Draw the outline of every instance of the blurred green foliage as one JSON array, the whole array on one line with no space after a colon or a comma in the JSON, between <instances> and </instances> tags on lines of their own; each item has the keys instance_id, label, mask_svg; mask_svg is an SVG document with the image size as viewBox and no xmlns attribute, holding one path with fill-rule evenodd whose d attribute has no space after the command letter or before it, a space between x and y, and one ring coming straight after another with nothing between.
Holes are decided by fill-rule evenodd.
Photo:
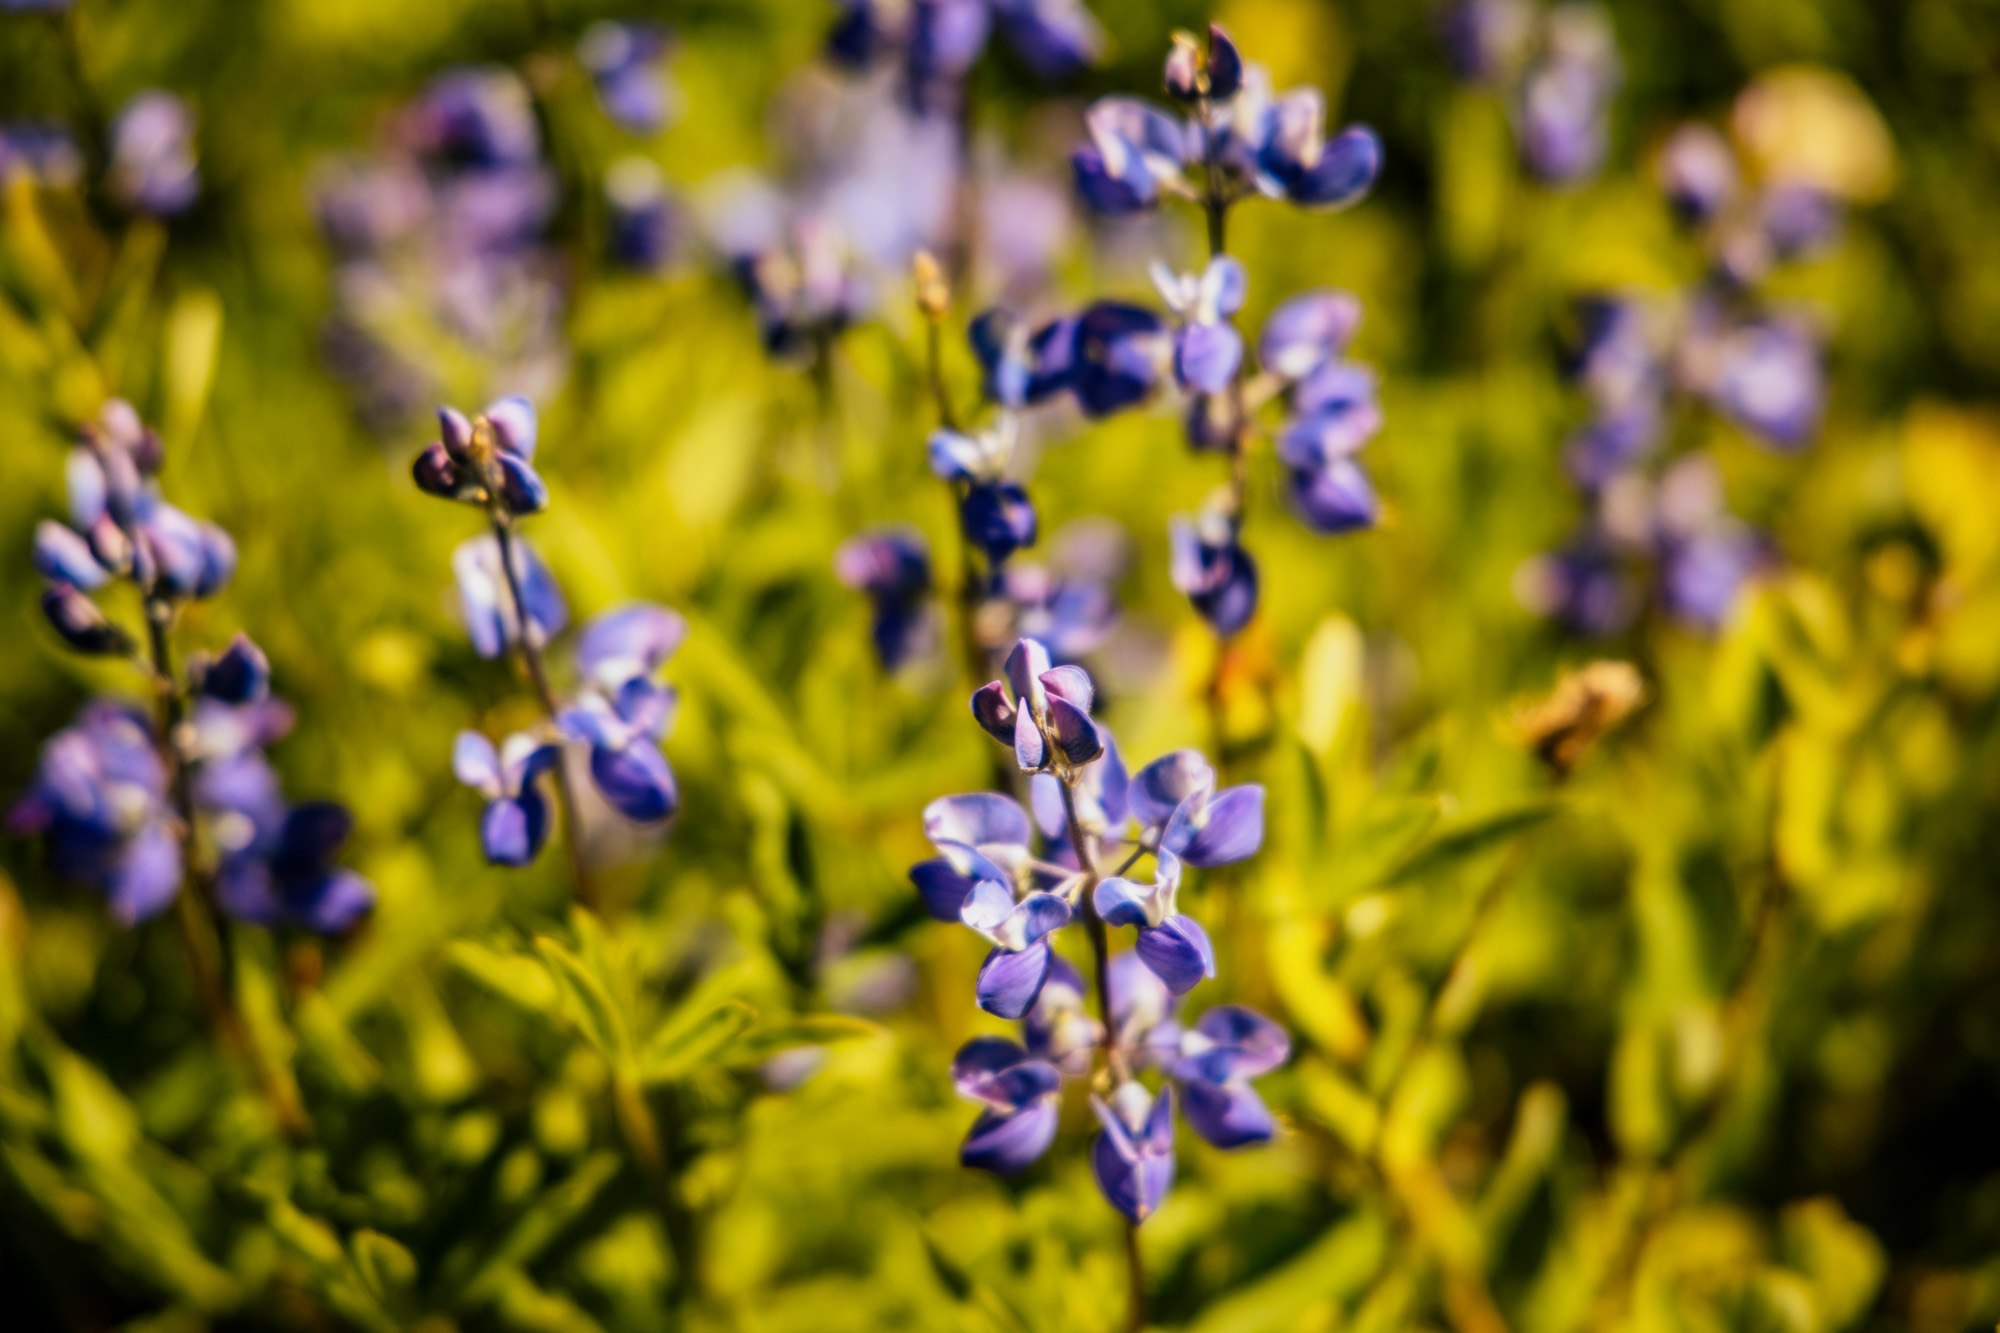
<instances>
[{"instance_id":1,"label":"blurred green foliage","mask_svg":"<svg viewBox=\"0 0 2000 1333\"><path fill-rule=\"evenodd\" d=\"M1265 608L1224 672L1224 723L1241 769L1270 787L1270 837L1258 859L1190 886L1223 956L1217 995L1265 1006L1295 1033L1300 1053L1263 1085L1285 1128L1270 1148L1228 1156L1185 1141L1175 1193L1142 1233L1156 1326L1201 1331L1960 1328L2000 1320L2000 383L2000 7L1987 0L1680 0L1612 5L1628 72L1606 176L1574 193L1541 191L1515 168L1502 107L1448 78L1424 7L1391 0L1232 0L1221 11L1245 50L1382 130L1390 167L1371 202L1336 217L1247 209L1236 247L1254 276L1246 325L1300 286L1341 284L1366 302L1359 355L1384 370L1388 427L1369 455L1390 516L1378 533L1327 543L1280 515L1275 464L1260 458L1249 538L1265 569ZM232 929L235 996L263 1058L301 1088L314 1130L289 1140L233 1054L211 1039L170 929L120 930L15 842L0 887L0 1260L18 1327L1111 1330L1123 1315L1120 1229L1089 1181L1080 1095L1047 1161L1011 1185L959 1169L949 1054L988 1021L970 1003L977 942L916 918L906 880L927 799L985 785L991 759L953 681L884 679L829 553L864 523L910 521L952 551L949 498L925 472L921 337L902 300L842 342L831 375L839 492L818 484L812 384L759 356L749 313L721 276L620 277L577 248L568 383L543 409L543 459L557 499L535 536L580 613L643 595L685 610L694 632L668 672L686 703L669 748L686 806L663 847L608 847L604 921L572 912L562 858L502 875L479 860L475 802L450 776L452 733L525 720L523 682L471 653L449 607L449 549L474 529L406 481L425 429L371 436L319 354L330 270L306 205L309 171L448 64L557 60L600 5L513 2L83 0L84 60L101 111L143 85L175 88L199 109L204 199L172 227L114 222L96 201L9 188L0 245L0 618L0 790L24 786L38 745L90 693L135 683L63 654L36 614L29 531L61 505L62 445L107 392L129 396L165 433L174 498L235 532L242 572L186 626L193 645L249 629L303 722L275 754L293 791L349 802L380 910L353 938L327 944ZM1845 71L1891 127L1899 177L1831 254L1785 279L1833 328L1833 408L1813 450L1782 461L1711 425L1733 500L1788 556L1713 640L1650 622L1609 646L1571 643L1515 605L1509 579L1575 517L1556 451L1579 410L1557 379L1555 330L1568 297L1606 284L1671 285L1695 271L1650 184L1648 151L1683 117L1717 117L1759 71L1800 61ZM1165 523L1217 480L1165 414L1138 413L1051 449L1032 482L1045 525L1109 514L1134 536L1124 639L1100 671L1127 755L1210 742L1202 699L1215 647L1167 582ZM832 8L815 0L694 0L642 7L677 27L687 116L646 149L680 182L765 157L769 98L816 51ZM1111 61L1056 99L1003 63L979 76L989 131L1057 177L1083 95L1153 87L1168 30L1206 17L1194 3L1099 0ZM1513 703L1600 654L1639 664L1648 705L1558 784L1507 728ZM0 17L0 116L81 114L54 22ZM552 127L585 177L625 150L572 70L548 94ZM844 982L895 953L915 961L915 998L875 1023L840 1015ZM1069 295L1141 289L1127 264L1085 246L1064 267ZM810 1078L773 1091L769 1056L818 1049ZM854 951L818 967L820 921L849 922ZM470 405L485 386L470 366L445 397Z\"/></svg>"}]
</instances>

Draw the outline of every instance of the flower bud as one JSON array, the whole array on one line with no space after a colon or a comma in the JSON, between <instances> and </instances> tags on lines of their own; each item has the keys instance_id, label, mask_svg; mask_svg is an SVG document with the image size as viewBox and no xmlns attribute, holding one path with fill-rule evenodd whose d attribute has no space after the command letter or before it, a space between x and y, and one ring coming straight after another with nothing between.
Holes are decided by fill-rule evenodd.
<instances>
[{"instance_id":1,"label":"flower bud","mask_svg":"<svg viewBox=\"0 0 2000 1333\"><path fill-rule=\"evenodd\" d=\"M912 275L917 306L926 318L934 322L941 321L949 310L951 295L949 283L937 259L927 250L918 250L912 261Z\"/></svg>"},{"instance_id":2,"label":"flower bud","mask_svg":"<svg viewBox=\"0 0 2000 1333\"><path fill-rule=\"evenodd\" d=\"M91 655L124 655L133 652L134 642L121 628L109 621L95 603L71 584L53 581L45 588L41 604L49 623L72 649Z\"/></svg>"}]
</instances>

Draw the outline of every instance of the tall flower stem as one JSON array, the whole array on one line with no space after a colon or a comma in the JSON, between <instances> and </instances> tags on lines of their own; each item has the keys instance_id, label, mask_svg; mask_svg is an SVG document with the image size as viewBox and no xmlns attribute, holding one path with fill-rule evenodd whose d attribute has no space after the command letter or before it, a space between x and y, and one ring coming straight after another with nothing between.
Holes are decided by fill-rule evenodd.
<instances>
[{"instance_id":1,"label":"tall flower stem","mask_svg":"<svg viewBox=\"0 0 2000 1333\"><path fill-rule=\"evenodd\" d=\"M311 1132L311 1123L290 1074L273 1066L252 1038L228 991L224 937L208 906L209 882L195 866L196 813L191 775L179 740L186 723L185 701L175 675L171 639L174 605L165 598L147 595L144 608L158 707L158 749L166 770L178 820L184 883L176 898L176 927L211 1026L229 1049L247 1063L280 1128L290 1137L303 1138Z\"/></svg>"},{"instance_id":2,"label":"tall flower stem","mask_svg":"<svg viewBox=\"0 0 2000 1333\"><path fill-rule=\"evenodd\" d=\"M1099 866L1096 836L1084 831L1077 810L1072 778L1060 779L1068 837L1086 877L1079 893L1093 954L1096 992L1105 1038L1106 1065L1113 1082L1122 1083L1130 1076L1123 1053L1117 1042L1110 987L1108 931L1094 904L1094 890L1103 877ZM1146 1292L1143 1260L1138 1241L1138 1224L1127 1219L1125 1225L1125 1250L1128 1284L1127 1330L1139 1333L1144 1329ZM1123 868L1129 868L1136 856Z\"/></svg>"},{"instance_id":3,"label":"tall flower stem","mask_svg":"<svg viewBox=\"0 0 2000 1333\"><path fill-rule=\"evenodd\" d=\"M1227 450L1229 467L1227 515L1234 533L1240 534L1245 519L1249 495L1248 458L1248 419L1243 370L1239 364L1227 390L1228 410ZM1231 200L1225 192L1220 164L1215 155L1216 138L1209 103L1202 103L1201 114L1205 129L1205 179L1200 201L1205 215L1209 262L1213 262L1227 253L1227 218ZM1223 684L1229 656L1229 642L1218 637L1216 656L1204 696L1218 766L1226 775L1229 761Z\"/></svg>"},{"instance_id":4,"label":"tall flower stem","mask_svg":"<svg viewBox=\"0 0 2000 1333\"><path fill-rule=\"evenodd\" d=\"M491 522L518 629L518 650L539 702L548 720L554 726L561 707L549 682L541 650L530 628L532 623L514 563L511 521L497 508L491 512ZM568 762L567 743L562 746L564 759L556 767L558 799L566 831L566 842L578 901L595 911L597 899L583 844L583 828Z\"/></svg>"},{"instance_id":5,"label":"tall flower stem","mask_svg":"<svg viewBox=\"0 0 2000 1333\"><path fill-rule=\"evenodd\" d=\"M987 582L978 564L973 542L964 532L962 519L958 525L959 575L955 593L958 648L970 688L979 688L990 676L988 656L980 640L977 621ZM938 289L927 293L927 277L939 281L934 273L927 273L920 256L918 267L919 304L926 321L926 378L939 423L945 430L958 431L960 422L943 374L943 320L949 290ZM964 483L953 486L954 516L962 514L965 497Z\"/></svg>"}]
</instances>

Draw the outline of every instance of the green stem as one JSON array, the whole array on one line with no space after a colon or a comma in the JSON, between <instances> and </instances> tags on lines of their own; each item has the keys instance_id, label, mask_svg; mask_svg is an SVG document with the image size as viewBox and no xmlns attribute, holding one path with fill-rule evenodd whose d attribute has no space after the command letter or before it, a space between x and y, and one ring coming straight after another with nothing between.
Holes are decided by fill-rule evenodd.
<instances>
[{"instance_id":1,"label":"green stem","mask_svg":"<svg viewBox=\"0 0 2000 1333\"><path fill-rule=\"evenodd\" d=\"M491 514L492 529L498 545L500 562L515 614L519 652L539 702L549 722L554 726L561 708L549 682L543 657L531 629L531 620L514 563L511 521L497 507ZM596 909L597 899L583 844L583 828L567 759L567 741L563 741L563 760L556 765L557 790L577 898L584 906Z\"/></svg>"}]
</instances>

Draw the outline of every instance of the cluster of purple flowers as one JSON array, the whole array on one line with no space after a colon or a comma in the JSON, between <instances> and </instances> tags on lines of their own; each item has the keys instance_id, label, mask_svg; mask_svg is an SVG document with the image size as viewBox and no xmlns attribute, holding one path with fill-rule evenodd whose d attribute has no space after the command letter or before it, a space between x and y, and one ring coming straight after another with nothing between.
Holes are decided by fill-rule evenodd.
<instances>
[{"instance_id":1,"label":"cluster of purple flowers","mask_svg":"<svg viewBox=\"0 0 2000 1333\"><path fill-rule=\"evenodd\" d=\"M469 635L477 653L491 659L518 650L528 664L548 716L536 729L510 734L498 747L476 730L460 732L454 748L454 772L487 800L481 824L481 846L492 863L519 867L537 859L551 825L540 779L552 771L563 782L565 747L583 747L593 785L609 807L634 823L656 824L674 815L680 804L675 776L658 747L673 722L678 696L657 674L685 637L686 624L676 612L650 603L632 603L599 616L584 627L574 647L575 692L560 700L549 690L541 651L568 622L568 603L528 539L514 531L515 520L547 508L548 490L533 466L539 429L533 406L520 397L497 400L474 418L449 407L440 409L441 438L419 454L412 471L420 490L479 507L488 515L490 530L459 545L452 560Z\"/></svg>"},{"instance_id":2,"label":"cluster of purple flowers","mask_svg":"<svg viewBox=\"0 0 2000 1333\"><path fill-rule=\"evenodd\" d=\"M10 830L44 837L56 874L103 891L116 918L128 925L155 916L173 902L186 876L192 846L212 851L215 898L233 916L259 924L338 933L355 923L374 903L373 887L333 861L352 825L347 811L329 803L290 804L263 750L290 731L294 713L269 693L270 669L264 654L241 633L219 655L194 657L183 681L173 679L168 636L182 606L218 593L234 575L237 548L222 528L190 516L161 497L156 477L164 460L160 439L123 400L112 400L83 431L66 464L70 523L43 521L34 536L34 563L48 581L41 601L51 624L71 648L94 655L134 655L139 645L90 596L119 580L133 584L143 600L156 685L170 705L164 729L125 704L101 699L86 706L78 721L46 743L33 787L8 817Z\"/></svg>"},{"instance_id":3,"label":"cluster of purple flowers","mask_svg":"<svg viewBox=\"0 0 2000 1333\"><path fill-rule=\"evenodd\" d=\"M200 196L200 177L196 153L196 122L191 107L178 95L156 88L136 92L121 108L110 126L105 188L112 199L130 212L164 219L186 212ZM0 182L20 172L46 188L72 189L82 182L84 158L68 128L58 122L31 120L0 125Z\"/></svg>"},{"instance_id":4,"label":"cluster of purple flowers","mask_svg":"<svg viewBox=\"0 0 2000 1333\"><path fill-rule=\"evenodd\" d=\"M1102 1051L1109 1097L1092 1100L1104 1130L1092 1151L1097 1177L1108 1200L1134 1222L1156 1210L1172 1179L1172 1086L1178 1086L1191 1123L1210 1141L1229 1148L1270 1138L1273 1123L1247 1081L1284 1061L1289 1043L1277 1026L1247 1010L1220 1006L1187 1031L1177 1021L1177 999L1217 972L1214 950L1203 928L1176 904L1184 868L1231 865L1253 855L1262 842L1264 792L1258 785L1217 788L1214 769L1196 751L1175 751L1128 775L1110 731L1093 718L1094 684L1081 666L1053 665L1042 643L1023 638L1007 660L1005 675L974 693L971 712L985 731L1014 750L1017 766L1030 776L1031 813L1009 796L982 792L942 798L925 809L924 830L939 855L912 868L910 876L934 918L961 921L992 945L974 986L978 1007L1001 1018L1025 1021L1026 1047L998 1038L979 1038L960 1051L953 1072L962 1094L986 1105L962 1151L964 1163L1010 1174L1038 1159L1055 1136L1057 1096L1065 1077L1090 1077ZM1051 947L1059 931L1078 918L1090 927L1104 1015L1093 1021L1080 975ZM1110 957L1104 931L1127 925L1136 930L1133 950ZM1124 877L1146 855L1155 861L1150 883ZM1156 1069L1172 1082L1155 1096L1138 1078ZM1117 874L1101 874L1099 861L1125 856Z\"/></svg>"},{"instance_id":5,"label":"cluster of purple flowers","mask_svg":"<svg viewBox=\"0 0 2000 1333\"><path fill-rule=\"evenodd\" d=\"M1623 81L1623 70L1608 14L1600 5L1573 1L1543 7L1537 0L1459 0L1442 11L1442 35L1449 56L1460 77L1495 89L1507 98L1521 160L1538 179L1557 186L1593 177L1603 164L1609 145L1609 109Z\"/></svg>"},{"instance_id":6,"label":"cluster of purple flowers","mask_svg":"<svg viewBox=\"0 0 2000 1333\"><path fill-rule=\"evenodd\" d=\"M966 79L986 49L994 28L1037 77L1053 80L1071 75L1094 63L1104 42L1100 28L1079 0L838 0L841 12L827 40L827 53L838 64L857 71L894 63L898 70L902 92L912 109L924 115L957 113L963 103Z\"/></svg>"},{"instance_id":7,"label":"cluster of purple flowers","mask_svg":"<svg viewBox=\"0 0 2000 1333\"><path fill-rule=\"evenodd\" d=\"M335 256L335 310L326 329L326 348L333 367L357 386L364 415L383 428L402 423L435 397L457 358L440 359L439 343L463 349L499 383L538 392L557 383L567 364L560 323L566 295L561 265L545 234L558 202L556 175L543 158L542 137L528 89L510 69L476 66L440 73L416 100L392 117L377 153L322 164L312 192L319 224Z\"/></svg>"},{"instance_id":8,"label":"cluster of purple flowers","mask_svg":"<svg viewBox=\"0 0 2000 1333\"><path fill-rule=\"evenodd\" d=\"M1529 564L1520 585L1528 605L1585 633L1615 633L1637 614L1646 596L1631 567L1650 558L1658 563L1657 597L1671 615L1697 626L1714 627L1726 617L1739 586L1769 559L1769 543L1727 512L1713 462L1701 454L1683 456L1661 470L1657 461L1680 412L1702 403L1765 447L1791 454L1808 446L1817 432L1826 397L1820 338L1807 316L1765 307L1753 287L1776 262L1809 256L1837 235L1842 213L1838 201L1807 184L1779 178L1750 189L1725 137L1703 124L1676 130L1661 151L1657 174L1670 206L1702 243L1706 271L1699 281L1671 300L1623 294L1591 298L1580 306L1581 344L1574 370L1592 413L1566 445L1564 465L1590 506L1583 528L1562 549Z\"/></svg>"}]
</instances>

